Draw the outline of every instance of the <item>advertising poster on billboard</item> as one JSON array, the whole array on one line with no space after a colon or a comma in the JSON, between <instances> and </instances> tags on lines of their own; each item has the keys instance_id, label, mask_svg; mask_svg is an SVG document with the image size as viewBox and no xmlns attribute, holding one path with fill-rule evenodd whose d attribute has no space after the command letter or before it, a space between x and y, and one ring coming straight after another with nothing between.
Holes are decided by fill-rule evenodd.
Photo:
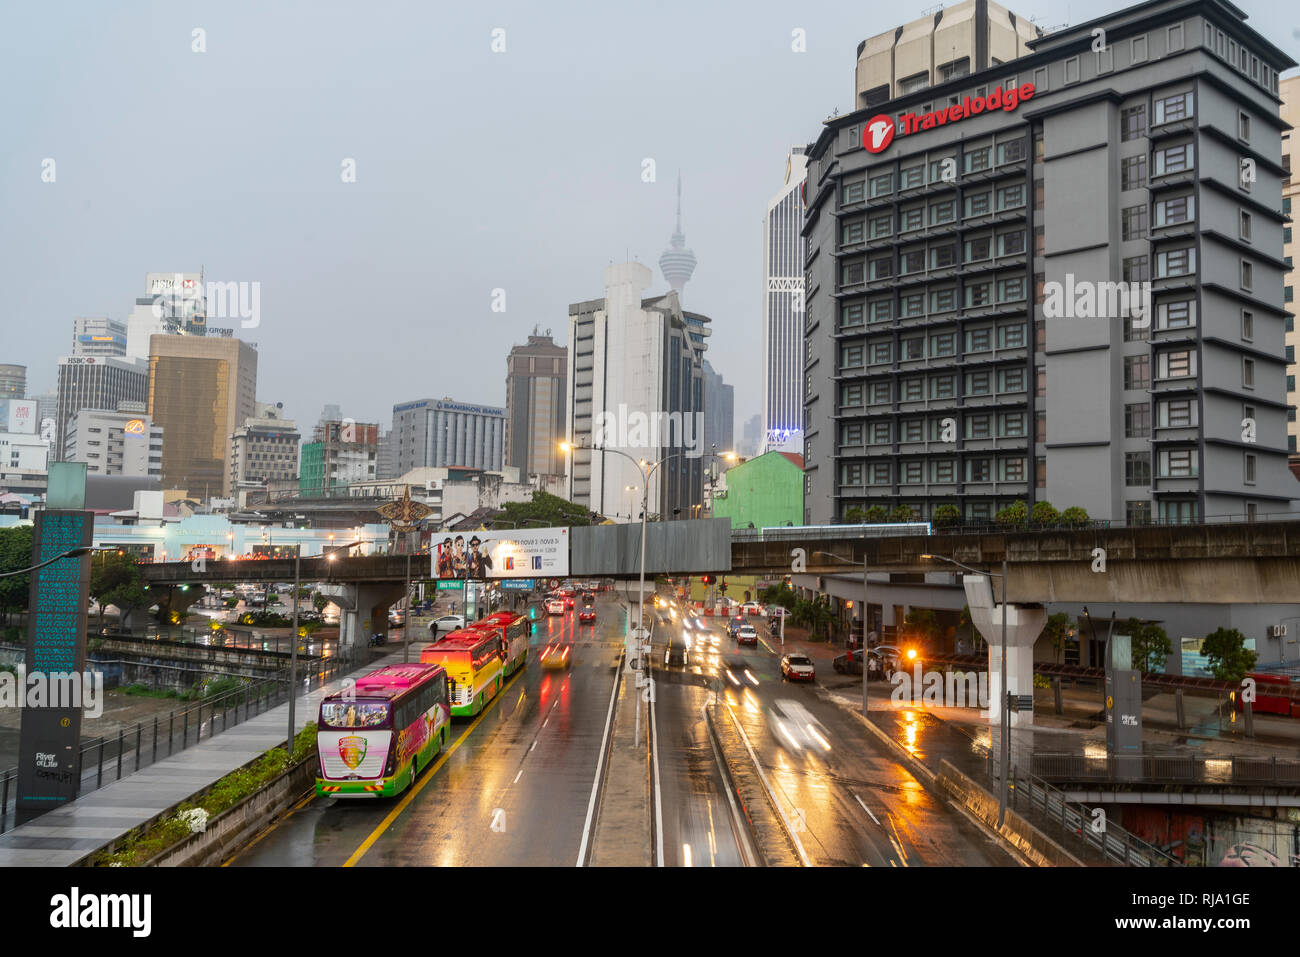
<instances>
[{"instance_id":1,"label":"advertising poster on billboard","mask_svg":"<svg viewBox=\"0 0 1300 957\"><path fill-rule=\"evenodd\" d=\"M471 580L529 578L553 576L567 578L569 566L569 547L568 528L550 528L444 533L440 540L436 533L431 544L431 578L443 580Z\"/></svg>"}]
</instances>

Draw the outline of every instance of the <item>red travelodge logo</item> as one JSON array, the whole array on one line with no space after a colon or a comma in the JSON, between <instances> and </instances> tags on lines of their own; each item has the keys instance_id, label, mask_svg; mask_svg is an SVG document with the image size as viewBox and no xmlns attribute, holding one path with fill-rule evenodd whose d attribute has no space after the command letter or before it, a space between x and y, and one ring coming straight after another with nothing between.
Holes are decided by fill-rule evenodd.
<instances>
[{"instance_id":1,"label":"red travelodge logo","mask_svg":"<svg viewBox=\"0 0 1300 957\"><path fill-rule=\"evenodd\" d=\"M903 135L929 130L985 112L1000 109L1007 112L1017 109L1019 105L1033 97L1035 90L1031 82L1006 90L999 86L986 96L968 97L941 110L921 114L911 113L903 114L898 124L890 115L879 114L871 119L862 129L862 145L870 153L880 153L892 143L896 134Z\"/></svg>"}]
</instances>

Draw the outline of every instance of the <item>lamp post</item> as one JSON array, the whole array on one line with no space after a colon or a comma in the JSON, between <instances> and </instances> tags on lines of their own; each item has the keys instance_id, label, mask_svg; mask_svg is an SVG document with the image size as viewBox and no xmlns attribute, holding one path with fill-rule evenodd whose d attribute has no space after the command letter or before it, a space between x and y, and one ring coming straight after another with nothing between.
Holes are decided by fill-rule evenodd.
<instances>
[{"instance_id":1,"label":"lamp post","mask_svg":"<svg viewBox=\"0 0 1300 957\"><path fill-rule=\"evenodd\" d=\"M288 692L288 722L287 751L292 754L295 735L296 660L298 641L301 541L298 542L295 553L295 578L293 596L293 617L291 641L291 651ZM333 562L335 551L348 549L360 544L360 541L355 541L350 544L328 549L326 553L327 561ZM331 533L330 540L334 539Z\"/></svg>"},{"instance_id":2,"label":"lamp post","mask_svg":"<svg viewBox=\"0 0 1300 957\"><path fill-rule=\"evenodd\" d=\"M865 719L869 716L869 694L868 690L869 670L869 657L867 645L867 633L869 613L868 590L868 564L864 548L863 571L863 594L862 619L863 623L862 640L862 665L863 671L862 694L862 714ZM855 561L833 553L820 551L813 553L824 555L852 565L857 565ZM782 642L783 644L784 621L784 615L782 621ZM851 651L848 658L851 662Z\"/></svg>"},{"instance_id":3,"label":"lamp post","mask_svg":"<svg viewBox=\"0 0 1300 957\"><path fill-rule=\"evenodd\" d=\"M1001 622L999 708L999 731L1001 758L1001 779L999 789L999 809L997 827L1001 828L1005 818L1009 770L1010 723L1009 719L1007 685L1007 597L1006 593L1008 564L1004 553L1001 576ZM944 561L975 574L995 576L992 572L979 570L948 557L926 553L920 556L921 560L932 559Z\"/></svg>"}]
</instances>

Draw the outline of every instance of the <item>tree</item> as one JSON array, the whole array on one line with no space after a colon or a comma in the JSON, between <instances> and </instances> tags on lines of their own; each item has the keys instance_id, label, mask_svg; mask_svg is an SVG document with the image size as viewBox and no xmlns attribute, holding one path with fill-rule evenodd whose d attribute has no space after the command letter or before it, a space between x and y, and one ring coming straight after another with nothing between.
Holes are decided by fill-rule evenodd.
<instances>
[{"instance_id":1,"label":"tree","mask_svg":"<svg viewBox=\"0 0 1300 957\"><path fill-rule=\"evenodd\" d=\"M319 612L322 612L329 603L329 599L324 594L317 592L312 599L314 608Z\"/></svg>"},{"instance_id":2,"label":"tree","mask_svg":"<svg viewBox=\"0 0 1300 957\"><path fill-rule=\"evenodd\" d=\"M889 517L889 511L883 506L875 505L866 509L864 513L864 521L868 523L877 524L886 522Z\"/></svg>"},{"instance_id":3,"label":"tree","mask_svg":"<svg viewBox=\"0 0 1300 957\"><path fill-rule=\"evenodd\" d=\"M910 506L902 505L897 505L889 514L889 521L896 523L912 522L916 515Z\"/></svg>"},{"instance_id":4,"label":"tree","mask_svg":"<svg viewBox=\"0 0 1300 957\"><path fill-rule=\"evenodd\" d=\"M1056 508L1046 501L1040 501L1035 503L1031 512L1031 520L1033 524L1043 526L1055 526L1060 520L1060 514Z\"/></svg>"},{"instance_id":5,"label":"tree","mask_svg":"<svg viewBox=\"0 0 1300 957\"><path fill-rule=\"evenodd\" d=\"M1050 615L1040 636L1048 639L1054 651L1054 661L1060 663L1063 658L1063 651L1066 639L1073 633L1074 629L1069 613L1061 612Z\"/></svg>"},{"instance_id":6,"label":"tree","mask_svg":"<svg viewBox=\"0 0 1300 957\"><path fill-rule=\"evenodd\" d=\"M33 564L33 526L25 525L0 530L0 572L9 572L28 567ZM30 588L30 574L0 578L0 609L7 624L13 612L25 612L28 607Z\"/></svg>"},{"instance_id":7,"label":"tree","mask_svg":"<svg viewBox=\"0 0 1300 957\"><path fill-rule=\"evenodd\" d=\"M1028 520L1028 509L1024 501L1018 500L998 511L995 516L995 520L999 525L1014 526L1023 526Z\"/></svg>"},{"instance_id":8,"label":"tree","mask_svg":"<svg viewBox=\"0 0 1300 957\"><path fill-rule=\"evenodd\" d=\"M1091 521L1087 512L1083 508L1076 506L1065 509L1061 514L1061 522L1066 525L1076 527L1086 525Z\"/></svg>"},{"instance_id":9,"label":"tree","mask_svg":"<svg viewBox=\"0 0 1300 957\"><path fill-rule=\"evenodd\" d=\"M1148 673L1163 667L1172 649L1171 643L1164 629L1156 624L1135 619L1129 619L1121 624L1117 622L1116 629L1118 633L1130 635L1132 668Z\"/></svg>"},{"instance_id":10,"label":"tree","mask_svg":"<svg viewBox=\"0 0 1300 957\"><path fill-rule=\"evenodd\" d=\"M1216 679L1227 681L1240 681L1256 664L1257 656L1255 652L1245 647L1245 637L1240 631L1221 627L1204 638L1201 649L1202 654L1207 658L1211 672Z\"/></svg>"},{"instance_id":11,"label":"tree","mask_svg":"<svg viewBox=\"0 0 1300 957\"><path fill-rule=\"evenodd\" d=\"M586 526L591 524L591 515L583 505L573 503L540 490L535 490L529 502L507 502L492 523L498 528L561 527Z\"/></svg>"},{"instance_id":12,"label":"tree","mask_svg":"<svg viewBox=\"0 0 1300 957\"><path fill-rule=\"evenodd\" d=\"M132 611L148 603L150 598L147 587L144 585L140 568L133 557L122 553L103 553L92 561L92 569L89 586L89 593L100 606L100 623L102 628L105 606L114 605L119 609L119 624L125 626Z\"/></svg>"},{"instance_id":13,"label":"tree","mask_svg":"<svg viewBox=\"0 0 1300 957\"><path fill-rule=\"evenodd\" d=\"M935 525L942 528L952 527L960 523L962 516L960 508L952 504L944 504L937 507L933 512L932 520Z\"/></svg>"},{"instance_id":14,"label":"tree","mask_svg":"<svg viewBox=\"0 0 1300 957\"><path fill-rule=\"evenodd\" d=\"M965 603L959 615L959 627L966 630L971 637L973 653L980 654L985 648L986 644L983 637L974 626L970 611L969 605Z\"/></svg>"},{"instance_id":15,"label":"tree","mask_svg":"<svg viewBox=\"0 0 1300 957\"><path fill-rule=\"evenodd\" d=\"M846 509L844 518L846 524L860 524L865 522L866 511L859 507L856 506Z\"/></svg>"},{"instance_id":16,"label":"tree","mask_svg":"<svg viewBox=\"0 0 1300 957\"><path fill-rule=\"evenodd\" d=\"M904 624L909 634L921 640L928 646L933 644L940 632L936 613L933 609L915 608L906 613Z\"/></svg>"},{"instance_id":17,"label":"tree","mask_svg":"<svg viewBox=\"0 0 1300 957\"><path fill-rule=\"evenodd\" d=\"M777 605L788 610L793 610L797 600L796 596L792 588L786 582L762 589L759 594L759 601L766 605Z\"/></svg>"}]
</instances>

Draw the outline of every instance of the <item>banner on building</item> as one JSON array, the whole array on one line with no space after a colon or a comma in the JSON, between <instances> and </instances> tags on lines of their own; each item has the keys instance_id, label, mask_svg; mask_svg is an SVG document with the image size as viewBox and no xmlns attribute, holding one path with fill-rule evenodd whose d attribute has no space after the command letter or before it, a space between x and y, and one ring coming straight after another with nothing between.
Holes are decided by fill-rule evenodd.
<instances>
[{"instance_id":1,"label":"banner on building","mask_svg":"<svg viewBox=\"0 0 1300 957\"><path fill-rule=\"evenodd\" d=\"M544 528L456 533L444 533L440 541L436 534L431 544L431 576L436 579L459 579L472 580L530 578L553 576L567 577L569 570L569 528Z\"/></svg>"}]
</instances>

